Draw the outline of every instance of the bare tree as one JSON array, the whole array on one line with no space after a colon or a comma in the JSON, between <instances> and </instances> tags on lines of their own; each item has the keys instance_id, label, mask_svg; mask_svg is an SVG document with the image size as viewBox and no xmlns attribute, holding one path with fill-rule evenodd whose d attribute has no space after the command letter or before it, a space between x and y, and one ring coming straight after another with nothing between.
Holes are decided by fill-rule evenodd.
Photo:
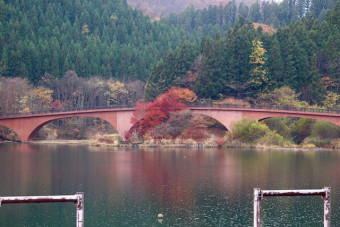
<instances>
[{"instance_id":1,"label":"bare tree","mask_svg":"<svg viewBox=\"0 0 340 227\"><path fill-rule=\"evenodd\" d=\"M31 87L26 79L20 78L19 77L13 78L8 78L0 77L0 112L9 113L18 112L20 107L20 100L27 95Z\"/></svg>"}]
</instances>

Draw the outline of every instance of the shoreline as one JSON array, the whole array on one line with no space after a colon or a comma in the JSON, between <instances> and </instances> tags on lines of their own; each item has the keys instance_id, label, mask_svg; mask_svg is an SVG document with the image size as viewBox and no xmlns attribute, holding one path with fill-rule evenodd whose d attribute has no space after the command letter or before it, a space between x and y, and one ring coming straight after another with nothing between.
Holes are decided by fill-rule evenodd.
<instances>
[{"instance_id":1,"label":"shoreline","mask_svg":"<svg viewBox=\"0 0 340 227\"><path fill-rule=\"evenodd\" d=\"M263 151L267 150L280 151L335 151L340 149L325 148L319 147L312 148L286 147L276 147L278 146L273 147L269 146L248 144L244 144L240 146L232 146L228 145L219 147L218 145L206 145L203 143L174 144L140 144L136 146L129 144L120 144L100 143L96 143L92 140L40 140L38 141L31 141L26 144L35 144L39 145L39 144L62 145L83 145L99 147L126 148L176 148L199 149L212 149L231 148L235 149L239 148L250 149L263 150ZM19 143L21 142L5 141L0 141L0 143Z\"/></svg>"}]
</instances>

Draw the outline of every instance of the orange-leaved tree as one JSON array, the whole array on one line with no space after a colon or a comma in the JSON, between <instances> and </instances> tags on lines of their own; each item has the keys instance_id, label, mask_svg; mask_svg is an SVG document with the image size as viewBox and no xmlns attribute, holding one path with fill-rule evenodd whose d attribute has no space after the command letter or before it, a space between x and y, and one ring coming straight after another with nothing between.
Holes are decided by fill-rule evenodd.
<instances>
[{"instance_id":1,"label":"orange-leaved tree","mask_svg":"<svg viewBox=\"0 0 340 227\"><path fill-rule=\"evenodd\" d=\"M145 135L148 131L161 124L166 122L169 118L171 113L177 112L186 109L185 103L192 102L196 101L197 97L194 92L186 88L180 88L172 87L165 93L161 95L153 102L149 103L137 102L135 110L131 119L133 126L127 134L125 135L126 139L130 140L132 136L137 134L141 136Z\"/></svg>"},{"instance_id":2,"label":"orange-leaved tree","mask_svg":"<svg viewBox=\"0 0 340 227\"><path fill-rule=\"evenodd\" d=\"M51 111L59 111L63 110L64 106L63 108L63 105L60 100L56 100L52 102L50 106Z\"/></svg>"}]
</instances>

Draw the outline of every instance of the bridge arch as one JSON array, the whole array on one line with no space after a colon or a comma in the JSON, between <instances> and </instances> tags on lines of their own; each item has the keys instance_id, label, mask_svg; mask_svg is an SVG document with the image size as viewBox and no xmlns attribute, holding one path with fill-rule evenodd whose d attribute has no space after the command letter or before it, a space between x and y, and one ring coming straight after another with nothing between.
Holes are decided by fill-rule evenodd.
<instances>
[{"instance_id":1,"label":"bridge arch","mask_svg":"<svg viewBox=\"0 0 340 227\"><path fill-rule=\"evenodd\" d=\"M340 126L340 122L339 119L336 119L323 116L313 115L306 114L302 115L296 114L289 114L284 113L280 114L268 114L268 116L259 116L254 119L255 118L251 118L251 119L261 121L272 118L306 118L316 120L320 120L324 121Z\"/></svg>"},{"instance_id":2,"label":"bridge arch","mask_svg":"<svg viewBox=\"0 0 340 227\"><path fill-rule=\"evenodd\" d=\"M52 119L44 122L39 125L38 124L34 130L33 128L33 130L30 135L29 135L27 140L29 141L34 140L34 139L37 135L40 130L45 126L50 123L54 121L61 120L69 119L74 118L91 119L93 120L98 119L102 120L106 122L116 131L117 131L116 126L109 122L107 120L100 117L96 117L80 116L71 116L73 117L68 117Z\"/></svg>"},{"instance_id":3,"label":"bridge arch","mask_svg":"<svg viewBox=\"0 0 340 227\"><path fill-rule=\"evenodd\" d=\"M308 112L288 110L266 109L257 109L235 108L231 108L209 107L211 108L203 107L190 107L190 110L195 113L203 114L211 117L217 120L223 124L228 130L231 130L232 125L243 118L247 118L251 120L256 120L260 121L267 118L278 117L286 117L309 118L319 120L327 121L336 125L340 126L340 118L339 114L332 114L320 112Z\"/></svg>"},{"instance_id":4,"label":"bridge arch","mask_svg":"<svg viewBox=\"0 0 340 227\"><path fill-rule=\"evenodd\" d=\"M37 115L17 116L16 117L0 118L0 125L4 125L12 130L17 133L21 140L21 142L26 142L32 140L38 131L45 125L50 122L54 120L69 118L74 117L90 117L99 118L106 121L114 127L118 132L123 139L124 137L124 132L128 130L131 126L130 119L134 110L128 109L116 109L114 110L97 110L83 111L60 113L54 113Z\"/></svg>"},{"instance_id":5,"label":"bridge arch","mask_svg":"<svg viewBox=\"0 0 340 227\"><path fill-rule=\"evenodd\" d=\"M195 114L200 114L211 117L219 122L229 131L231 131L232 125L239 120L243 119L242 112L238 111L221 109L217 109L191 108L191 112Z\"/></svg>"},{"instance_id":6,"label":"bridge arch","mask_svg":"<svg viewBox=\"0 0 340 227\"><path fill-rule=\"evenodd\" d=\"M232 127L230 126L225 126L229 124L225 124L227 123L222 121L222 122L220 121L223 119L214 118L217 117L213 115L215 114L200 113L192 111L191 114L194 115L201 115L207 117L208 117L216 121L220 124L224 126L227 131L229 131L232 129L227 127Z\"/></svg>"},{"instance_id":7,"label":"bridge arch","mask_svg":"<svg viewBox=\"0 0 340 227\"><path fill-rule=\"evenodd\" d=\"M93 122L94 122L95 119L99 119L106 122L108 124L109 124L114 130L116 134L117 130L116 127L109 122L107 120L100 117L96 117L78 116L72 116L74 117L69 117L59 118L48 120L44 122L43 122L39 125L36 126L28 137L27 140L30 141L34 140L41 129L48 124L52 122L60 120L73 119L77 118L90 120L90 123L92 118ZM88 127L87 129L90 129L90 126L81 125L84 126L86 130L86 126L87 127ZM75 126L76 128L80 127L79 125L75 124ZM75 135L76 133L77 132L72 133Z\"/></svg>"}]
</instances>

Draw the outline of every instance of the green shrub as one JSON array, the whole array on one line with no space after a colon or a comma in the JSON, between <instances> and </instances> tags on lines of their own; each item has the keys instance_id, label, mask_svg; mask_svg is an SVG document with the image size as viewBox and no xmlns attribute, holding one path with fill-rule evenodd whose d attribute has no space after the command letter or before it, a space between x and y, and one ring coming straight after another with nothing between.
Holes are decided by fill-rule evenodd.
<instances>
[{"instance_id":1,"label":"green shrub","mask_svg":"<svg viewBox=\"0 0 340 227\"><path fill-rule=\"evenodd\" d=\"M310 143L311 144L302 144L302 148L307 149L315 148L316 146L314 144Z\"/></svg>"},{"instance_id":2,"label":"green shrub","mask_svg":"<svg viewBox=\"0 0 340 227\"><path fill-rule=\"evenodd\" d=\"M264 120L265 123L271 131L276 131L276 133L282 136L286 139L291 139L290 133L290 129L287 125L291 124L291 118L277 117L273 118L269 118Z\"/></svg>"},{"instance_id":3,"label":"green shrub","mask_svg":"<svg viewBox=\"0 0 340 227\"><path fill-rule=\"evenodd\" d=\"M258 143L264 145L271 146L273 145L282 147L283 146L290 144L290 142L286 140L283 136L279 135L276 131L268 131L263 137L259 139Z\"/></svg>"},{"instance_id":4,"label":"green shrub","mask_svg":"<svg viewBox=\"0 0 340 227\"><path fill-rule=\"evenodd\" d=\"M304 139L303 144L313 144L317 147L329 147L331 142L331 139L321 139L317 137L306 137L308 138Z\"/></svg>"},{"instance_id":5,"label":"green shrub","mask_svg":"<svg viewBox=\"0 0 340 227\"><path fill-rule=\"evenodd\" d=\"M310 136L312 131L313 125L314 127L315 120L306 118L301 118L294 124L292 124L290 125L291 129L291 135L294 140L294 142L298 144L302 143L304 139Z\"/></svg>"},{"instance_id":6,"label":"green shrub","mask_svg":"<svg viewBox=\"0 0 340 227\"><path fill-rule=\"evenodd\" d=\"M246 126L242 132L241 135L241 141L243 142L247 142L252 143L264 136L268 131L269 133L269 129L267 125L259 123L258 121L254 121L247 125Z\"/></svg>"},{"instance_id":7,"label":"green shrub","mask_svg":"<svg viewBox=\"0 0 340 227\"><path fill-rule=\"evenodd\" d=\"M245 129L246 125L248 125L251 121L246 118L242 118L242 119L236 122L232 125L231 130L229 133L230 137L235 140L236 139L240 139L241 137L241 133L244 127Z\"/></svg>"},{"instance_id":8,"label":"green shrub","mask_svg":"<svg viewBox=\"0 0 340 227\"><path fill-rule=\"evenodd\" d=\"M317 120L312 130L312 135L313 137L317 137L323 139L332 139L339 138L340 136L340 127L336 125L329 122Z\"/></svg>"},{"instance_id":9,"label":"green shrub","mask_svg":"<svg viewBox=\"0 0 340 227\"><path fill-rule=\"evenodd\" d=\"M253 143L257 140L264 136L266 133L270 131L268 127L264 124L262 124L257 121L250 121L247 119L242 119L234 124L232 127L231 136L234 139L238 139L242 142L249 143Z\"/></svg>"}]
</instances>

